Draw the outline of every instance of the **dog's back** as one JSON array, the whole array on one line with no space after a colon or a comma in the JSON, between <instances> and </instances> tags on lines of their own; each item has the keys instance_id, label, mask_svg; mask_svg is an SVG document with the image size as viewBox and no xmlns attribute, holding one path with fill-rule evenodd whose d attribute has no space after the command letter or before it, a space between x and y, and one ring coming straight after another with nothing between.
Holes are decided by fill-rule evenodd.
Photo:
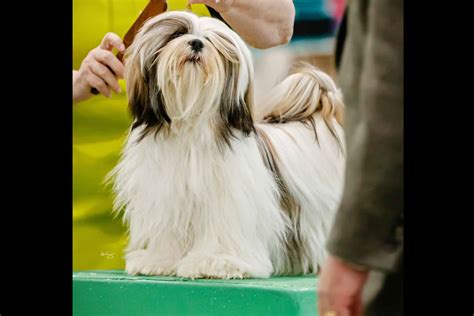
<instances>
[{"instance_id":1,"label":"dog's back","mask_svg":"<svg viewBox=\"0 0 474 316\"><path fill-rule=\"evenodd\" d=\"M325 255L325 242L334 214L338 207L342 192L344 179L345 154L344 133L342 128L343 108L342 96L329 76L311 65L305 64L279 84L272 90L267 100L261 107L260 121L257 125L257 136L264 161L273 174L279 186L281 197L280 202L282 209L290 220L290 230L287 237L287 253L276 261L274 274L294 274L316 272Z\"/></svg>"}]
</instances>

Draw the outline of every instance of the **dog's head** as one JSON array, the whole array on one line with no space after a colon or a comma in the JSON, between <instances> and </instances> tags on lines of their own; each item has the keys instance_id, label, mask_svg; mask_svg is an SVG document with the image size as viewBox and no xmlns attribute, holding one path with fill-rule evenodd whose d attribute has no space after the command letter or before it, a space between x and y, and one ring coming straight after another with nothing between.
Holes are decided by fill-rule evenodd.
<instances>
[{"instance_id":1,"label":"dog's head","mask_svg":"<svg viewBox=\"0 0 474 316\"><path fill-rule=\"evenodd\" d=\"M132 129L142 125L144 133L164 127L191 125L200 122L210 123L217 132L228 141L233 129L237 129L248 135L254 129L252 116L253 110L252 82L253 68L250 52L240 37L219 20L206 17L198 17L191 13L178 11L164 13L146 22L125 54L125 75L129 104L134 121Z\"/></svg>"}]
</instances>

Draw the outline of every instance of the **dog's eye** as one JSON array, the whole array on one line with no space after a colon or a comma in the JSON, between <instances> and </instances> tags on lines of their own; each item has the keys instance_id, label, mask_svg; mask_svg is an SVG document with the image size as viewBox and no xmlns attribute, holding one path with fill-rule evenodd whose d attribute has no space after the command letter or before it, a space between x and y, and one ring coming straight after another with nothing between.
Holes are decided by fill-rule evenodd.
<instances>
[{"instance_id":1,"label":"dog's eye","mask_svg":"<svg viewBox=\"0 0 474 316\"><path fill-rule=\"evenodd\" d=\"M170 40L177 38L185 34L184 32L178 31L174 33L170 36Z\"/></svg>"}]
</instances>

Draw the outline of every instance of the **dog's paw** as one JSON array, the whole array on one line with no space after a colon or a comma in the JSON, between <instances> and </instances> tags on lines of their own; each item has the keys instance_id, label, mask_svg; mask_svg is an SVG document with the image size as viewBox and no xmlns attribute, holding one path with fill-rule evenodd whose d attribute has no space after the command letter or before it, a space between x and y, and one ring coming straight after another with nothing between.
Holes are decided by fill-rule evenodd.
<instances>
[{"instance_id":1,"label":"dog's paw","mask_svg":"<svg viewBox=\"0 0 474 316\"><path fill-rule=\"evenodd\" d=\"M222 256L217 255L213 256L194 256L183 259L178 265L176 272L176 276L193 279L203 278L210 279L241 279L251 277L247 265L238 259L235 259L229 256Z\"/></svg>"},{"instance_id":2,"label":"dog's paw","mask_svg":"<svg viewBox=\"0 0 474 316\"><path fill-rule=\"evenodd\" d=\"M159 258L155 255L149 254L148 250L137 250L127 254L126 259L126 265L125 269L128 274L133 275L139 275L172 276L176 275L176 271L174 268L173 262L170 260L166 260Z\"/></svg>"}]
</instances>

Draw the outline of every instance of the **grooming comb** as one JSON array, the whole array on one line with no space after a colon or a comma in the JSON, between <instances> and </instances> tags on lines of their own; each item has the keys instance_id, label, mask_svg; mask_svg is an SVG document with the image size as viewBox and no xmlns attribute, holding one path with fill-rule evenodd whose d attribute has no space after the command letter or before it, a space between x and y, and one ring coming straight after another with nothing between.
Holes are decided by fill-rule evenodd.
<instances>
[{"instance_id":1,"label":"grooming comb","mask_svg":"<svg viewBox=\"0 0 474 316\"><path fill-rule=\"evenodd\" d=\"M136 34L147 20L150 18L160 14L167 10L167 5L166 0L150 0L147 5L124 36L123 41L125 48L128 48L132 43ZM118 52L116 56L122 63L123 59L123 52ZM96 88L92 88L91 93L95 95L99 94L99 92ZM112 73L114 72L108 67Z\"/></svg>"}]
</instances>

